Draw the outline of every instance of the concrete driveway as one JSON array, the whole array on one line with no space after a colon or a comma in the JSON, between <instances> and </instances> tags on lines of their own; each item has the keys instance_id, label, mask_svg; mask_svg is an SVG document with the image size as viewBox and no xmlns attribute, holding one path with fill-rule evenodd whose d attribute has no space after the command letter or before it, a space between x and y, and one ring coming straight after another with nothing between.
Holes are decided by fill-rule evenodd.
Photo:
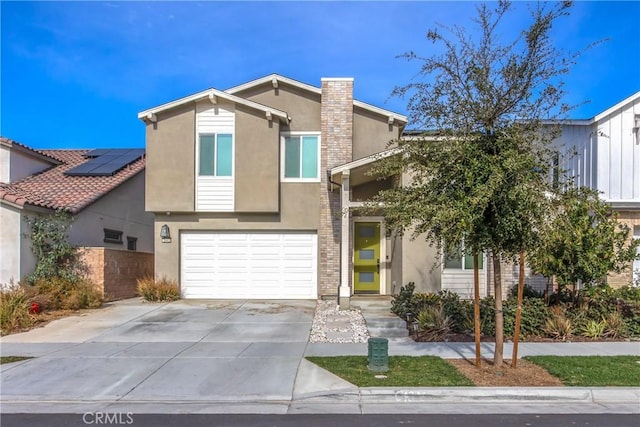
<instances>
[{"instance_id":1,"label":"concrete driveway","mask_svg":"<svg viewBox=\"0 0 640 427\"><path fill-rule=\"evenodd\" d=\"M0 339L2 355L32 355L38 358L1 366L2 403L28 406L28 402L104 402L135 403L172 401L193 402L245 402L254 400L291 401L297 371L307 345L316 301L181 301L159 304L143 303L136 299L110 304L103 309L55 321L45 327Z\"/></svg>"}]
</instances>

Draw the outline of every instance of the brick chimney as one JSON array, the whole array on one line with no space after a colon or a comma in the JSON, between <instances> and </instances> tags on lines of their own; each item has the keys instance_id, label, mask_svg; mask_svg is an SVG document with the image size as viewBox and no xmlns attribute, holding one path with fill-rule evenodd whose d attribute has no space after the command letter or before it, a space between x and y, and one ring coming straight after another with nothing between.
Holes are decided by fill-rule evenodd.
<instances>
[{"instance_id":1,"label":"brick chimney","mask_svg":"<svg viewBox=\"0 0 640 427\"><path fill-rule=\"evenodd\" d=\"M340 283L340 262L341 218L340 193L329 191L328 179L326 171L331 168L352 161L353 125L353 78L322 78L321 107L321 202L320 227L318 231L319 247L319 259L322 260L319 266L319 295L337 295Z\"/></svg>"}]
</instances>

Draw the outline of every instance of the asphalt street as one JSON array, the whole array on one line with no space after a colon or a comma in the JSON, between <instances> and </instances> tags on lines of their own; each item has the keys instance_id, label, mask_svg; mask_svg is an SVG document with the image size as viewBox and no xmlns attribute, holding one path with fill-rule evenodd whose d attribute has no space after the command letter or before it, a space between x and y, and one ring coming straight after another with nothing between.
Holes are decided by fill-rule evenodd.
<instances>
[{"instance_id":1,"label":"asphalt street","mask_svg":"<svg viewBox=\"0 0 640 427\"><path fill-rule=\"evenodd\" d=\"M362 415L336 414L263 415L251 414L144 414L140 415L123 413L117 414L109 414L108 420L105 414L87 413L89 414L3 414L0 419L3 427L47 427L104 426L127 425L135 427L157 427L170 426L199 427L204 426L227 427L321 427L340 426L363 427L413 426L479 427L512 426L535 427L639 427L639 415L621 414L501 414L479 415L395 414Z\"/></svg>"}]
</instances>

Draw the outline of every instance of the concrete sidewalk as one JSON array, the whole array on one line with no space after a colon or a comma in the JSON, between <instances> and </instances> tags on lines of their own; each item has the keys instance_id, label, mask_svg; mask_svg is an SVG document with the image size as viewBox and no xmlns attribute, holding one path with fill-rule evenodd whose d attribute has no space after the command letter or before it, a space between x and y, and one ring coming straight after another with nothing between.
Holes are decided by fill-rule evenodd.
<instances>
[{"instance_id":1,"label":"concrete sidewalk","mask_svg":"<svg viewBox=\"0 0 640 427\"><path fill-rule=\"evenodd\" d=\"M367 355L367 344L309 344L308 339L315 302L185 301L163 304L150 304L130 300L111 304L105 309L56 321L43 328L0 338L1 355L31 355L34 359L0 366L2 389L0 413L97 412L172 413L536 413L640 413L640 392L638 388L494 388L472 387L441 388L357 387L305 360L308 355ZM389 350L392 355L434 355L446 358L474 357L474 343L416 343L402 335L404 326L386 313L383 301L377 300L362 312L376 335L390 334ZM614 343L521 343L520 355L548 354L567 355L640 355L640 342ZM493 348L490 342L483 345L483 354L490 355ZM507 344L505 354L511 353Z\"/></svg>"}]
</instances>

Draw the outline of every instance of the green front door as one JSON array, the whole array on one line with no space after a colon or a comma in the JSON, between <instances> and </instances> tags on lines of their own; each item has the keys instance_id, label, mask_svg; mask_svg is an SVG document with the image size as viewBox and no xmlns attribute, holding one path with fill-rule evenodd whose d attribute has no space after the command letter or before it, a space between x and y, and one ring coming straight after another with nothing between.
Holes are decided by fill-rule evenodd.
<instances>
[{"instance_id":1,"label":"green front door","mask_svg":"<svg viewBox=\"0 0 640 427\"><path fill-rule=\"evenodd\" d=\"M362 222L356 222L354 226L355 230L354 247L354 289L355 293L380 293L380 223Z\"/></svg>"}]
</instances>

